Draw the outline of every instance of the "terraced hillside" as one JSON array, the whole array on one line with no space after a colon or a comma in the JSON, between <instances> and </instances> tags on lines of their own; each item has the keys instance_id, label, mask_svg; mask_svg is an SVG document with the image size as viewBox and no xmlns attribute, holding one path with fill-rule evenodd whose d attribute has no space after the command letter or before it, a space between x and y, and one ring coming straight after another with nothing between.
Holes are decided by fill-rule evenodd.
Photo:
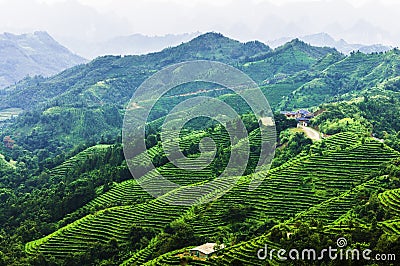
<instances>
[{"instance_id":1,"label":"terraced hillside","mask_svg":"<svg viewBox=\"0 0 400 266\"><path fill-rule=\"evenodd\" d=\"M399 235L400 233L400 189L391 189L393 190L388 190L378 195L378 197L383 207L392 215L392 219L385 221L380 223L381 227L388 233L390 234Z\"/></svg>"},{"instance_id":2,"label":"terraced hillside","mask_svg":"<svg viewBox=\"0 0 400 266\"><path fill-rule=\"evenodd\" d=\"M240 43L216 33L208 33L182 45L153 54L138 56L104 56L49 78L36 77L24 80L1 92L0 107L7 110L6 119L16 107L25 109L15 118L0 122L0 134L5 144L0 150L7 160L0 160L0 265L123 265L163 264L224 265L259 264L254 255L255 249L265 243L277 248L282 245L331 244L337 234L345 235L352 245L370 246L382 250L397 250L399 230L399 154L392 149L400 150L398 100L400 59L398 50L369 55L357 53L345 56L330 48L317 48L296 40L274 50L258 42ZM256 80L273 108L277 134L260 135L260 129L270 124L268 119L256 119L246 102L230 90L217 85L203 84L178 86L159 100L152 99L153 95L136 104L135 108L156 103L144 126L147 152L124 153L121 129L126 106L135 89L148 77L170 64L197 59L224 62L248 74ZM173 130L167 134L173 141L166 141L160 131L164 121L174 129L182 120L209 107L195 104L166 118L166 114L182 101L198 96L209 96L225 102L238 113L249 134L248 140L242 137L230 138L227 132L237 132L239 119L220 124L214 119L190 120L178 134ZM297 122L288 120L280 111L295 111L305 106L316 114L309 124L325 135L325 139L313 141L294 128ZM224 243L226 248L218 252L214 260L199 260L187 255L187 248L208 242ZM243 156L249 147L250 155L244 174L236 159L226 178L216 179L225 169L234 151ZM278 143L272 170L265 164L257 165L260 155L272 159L273 153L263 154L260 145L263 139L273 144ZM189 169L193 162L210 165L201 169ZM156 199L143 189L145 185L155 194L163 196ZM178 148L188 158L180 158L171 148ZM174 183L161 183L158 172ZM213 138L216 148L210 143L203 145L206 137ZM194 201L199 204L190 207L183 204ZM265 167L262 172L254 173L254 168ZM132 138L132 144L143 139ZM185 170L173 164L188 166ZM219 118L225 116L216 110ZM256 181L261 182L255 189ZM128 166L133 166L132 174Z\"/></svg>"},{"instance_id":3,"label":"terraced hillside","mask_svg":"<svg viewBox=\"0 0 400 266\"><path fill-rule=\"evenodd\" d=\"M374 191L378 187L385 184L386 180L383 178L374 178L336 197L331 198L304 211L265 232L262 236L255 237L250 240L242 242L219 251L211 259L203 260L193 257L188 253L189 247L185 249L174 251L147 262L145 265L180 265L183 263L188 263L188 265L287 265L287 261L279 260L275 253L271 259L267 255L267 260L261 260L257 258L257 254L258 250L264 248L267 244L269 252L273 249L277 250L284 248L283 244L271 239L276 232L283 231L287 235L293 234L300 230L299 224L309 221L313 222L322 220L325 226L319 229L319 232L325 235L330 235L334 239L356 229L348 226L347 222L352 220L351 213L353 209L360 201L360 196L366 190ZM399 218L380 223L380 226L390 235L396 237L399 235ZM366 225L360 224L359 226L369 230ZM130 266L136 264L126 264Z\"/></svg>"},{"instance_id":4,"label":"terraced hillside","mask_svg":"<svg viewBox=\"0 0 400 266\"><path fill-rule=\"evenodd\" d=\"M255 224L261 224L267 220L288 221L302 217L313 216L315 211L323 219L334 221L351 209L356 198L356 192L360 186L373 186L373 181L368 180L369 174L378 169L381 164L390 160L398 155L378 142L371 139L354 142L357 137L351 134L340 134L326 139L327 145L332 145L337 141L343 148L333 150L323 155L311 155L301 156L265 174L265 179L255 191L249 191L251 176L241 178L235 187L229 190L219 187L216 193L208 195L218 199L210 203L193 208L163 204L161 200L157 199L137 204L108 208L87 216L41 239L28 243L26 249L28 254L33 255L38 253L64 258L71 252L83 252L87 247L87 243L106 243L114 238L121 243L127 242L130 225L135 224L145 228L156 228L160 233L174 220L183 219L193 227L194 234L208 241L215 240L216 236L228 229L227 224L235 222L230 215L233 209L238 206L244 210L244 216L240 218L250 220ZM96 204L106 205L108 200L114 202L124 202L126 197L144 194L132 179L115 187L107 193L87 205L92 206ZM228 249L223 261L228 262L232 259L247 260L246 256L253 256L252 248L265 241L262 237L254 242L250 242ZM157 247L151 242L148 247L139 251L137 256L129 262L137 261L138 257L142 258L151 259L152 251ZM183 200L191 197L191 186L169 192ZM332 206L331 211L327 213L316 211L326 205ZM249 235L255 232L248 228L242 234ZM186 177L178 174L173 177L177 179ZM167 171L173 176L173 167ZM335 194L338 198L330 198ZM131 194L128 189L133 189Z\"/></svg>"},{"instance_id":5,"label":"terraced hillside","mask_svg":"<svg viewBox=\"0 0 400 266\"><path fill-rule=\"evenodd\" d=\"M367 189L374 189L385 182L383 178L374 178L336 197L332 198L312 207L290 219L286 220L283 224L278 225L269 230L263 235L252 239L248 241L241 242L216 253L216 256L208 260L200 260L195 257L191 257L188 252L188 248L171 252L148 262L144 265L180 265L184 261L191 265L286 265L284 261L279 260L275 254L271 260L264 261L257 259L257 251L267 245L269 250L283 248L281 244L271 240L271 232L276 229L285 231L290 234L295 233L298 229L298 224L307 220L313 221L321 219L328 225L323 228L325 234L336 236L342 234L343 231L354 230L342 224L351 210L360 200L359 193ZM381 224L384 229L390 228L392 234L398 235L398 231L398 226L393 224L399 221L397 220ZM184 254L185 260L181 259ZM126 264L130 266L135 264Z\"/></svg>"},{"instance_id":6,"label":"terraced hillside","mask_svg":"<svg viewBox=\"0 0 400 266\"><path fill-rule=\"evenodd\" d=\"M64 162L60 165L56 167L51 170L51 178L55 179L65 177L69 172L74 171L80 171L78 170L87 165L88 161L93 160L100 161L105 158L102 158L97 155L106 156L105 151L111 147L111 145L96 145L85 150L70 158Z\"/></svg>"},{"instance_id":7,"label":"terraced hillside","mask_svg":"<svg viewBox=\"0 0 400 266\"><path fill-rule=\"evenodd\" d=\"M158 185L155 181L158 172L160 173L170 181L180 185L185 185L198 184L213 180L216 176L215 169L224 165L218 165L219 161L214 161L207 167L203 169L180 169L167 160L157 163L161 166L155 171L149 171L150 168L144 162L146 158L150 158L154 161L161 156L164 156L163 148L168 148L171 144L167 141L162 145L159 143L146 151L135 156L129 160L131 164L143 168L143 176L137 181L141 182L154 182L154 191ZM101 194L101 188L97 188L99 195L93 200L84 206L72 213L68 213L57 225L63 225L76 219L84 214L94 213L96 211L115 206L125 206L133 204L142 203L151 199L150 195L142 189L136 180L130 179L119 183L114 183L109 191ZM96 145L81 152L51 170L49 178L54 181L58 181L63 180L73 174L87 173L110 157L110 153L116 148L112 145ZM227 134L220 135L215 132L211 133L203 131L194 131L174 139L180 143L180 147L185 150L195 143L199 143L200 139L208 136L215 140L219 148L224 150L225 153L230 154L230 148L226 145L230 142ZM258 129L251 132L249 138L253 146L259 145L260 141L260 130ZM258 156L256 152L250 152L251 161L258 162ZM125 172L129 171L125 163L121 167ZM241 141L233 147L241 149ZM189 156L196 160L196 153ZM88 163L93 168L87 168ZM187 163L192 164L189 160Z\"/></svg>"},{"instance_id":8,"label":"terraced hillside","mask_svg":"<svg viewBox=\"0 0 400 266\"><path fill-rule=\"evenodd\" d=\"M218 233L218 227L228 223L219 217L230 209L225 206L233 206L239 204L248 206L245 218L259 224L268 219L273 219L279 221L289 219L306 210L343 193L364 182L371 172L378 169L381 164L397 156L389 150L382 148L380 143L372 140L364 145L360 144L348 147L347 150L335 151L323 156L316 155L301 157L270 171L265 180L254 192L248 192L248 183L238 186L215 202L202 216L201 225L198 220L193 221L193 226L197 234L213 235ZM338 139L343 137L339 134Z\"/></svg>"},{"instance_id":9,"label":"terraced hillside","mask_svg":"<svg viewBox=\"0 0 400 266\"><path fill-rule=\"evenodd\" d=\"M70 253L85 251L89 243L107 243L111 238L115 238L119 241L122 242L127 240L130 227L134 224L144 228L153 228L161 231L168 224L184 215L192 208L187 206L178 206L171 204L167 204L159 198L140 204L128 206L121 206L109 208L96 212L95 214L86 216L37 241L31 242L26 245L26 252L31 255L39 252L53 256L65 258ZM167 198L191 198L191 188L182 187L162 197ZM215 183L215 190L223 188L224 181L221 184Z\"/></svg>"},{"instance_id":10,"label":"terraced hillside","mask_svg":"<svg viewBox=\"0 0 400 266\"><path fill-rule=\"evenodd\" d=\"M151 201L150 203L133 206L114 207L98 212L94 215L87 216L71 224L40 240L26 244L26 250L28 254L33 254L39 252L57 257L61 257L65 258L70 253L85 251L90 243L107 243L110 239L114 238L121 242L127 240L130 227L134 224L144 227L149 227L161 230L167 224L173 221L175 217L184 214L184 208L178 209L174 206L169 206L160 201Z\"/></svg>"},{"instance_id":11,"label":"terraced hillside","mask_svg":"<svg viewBox=\"0 0 400 266\"><path fill-rule=\"evenodd\" d=\"M387 210L395 216L400 216L400 189L392 189L394 190L389 190L382 193L378 196L381 203Z\"/></svg>"}]
</instances>

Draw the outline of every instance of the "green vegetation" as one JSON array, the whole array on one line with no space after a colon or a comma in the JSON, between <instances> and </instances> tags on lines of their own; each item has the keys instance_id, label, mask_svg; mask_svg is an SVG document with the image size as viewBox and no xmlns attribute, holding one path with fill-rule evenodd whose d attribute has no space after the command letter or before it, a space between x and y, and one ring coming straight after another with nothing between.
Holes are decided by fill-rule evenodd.
<instances>
[{"instance_id":1,"label":"green vegetation","mask_svg":"<svg viewBox=\"0 0 400 266\"><path fill-rule=\"evenodd\" d=\"M361 98L355 100L330 104L325 104L320 107L323 112L313 120L313 125L319 128L323 133L330 134L334 134L340 132L349 132L347 131L358 132L367 135L372 135L384 142L395 149L400 151L400 126L398 118L400 114L400 102L397 94L383 91L378 96L376 90L369 91L372 96L368 94Z\"/></svg>"},{"instance_id":2,"label":"green vegetation","mask_svg":"<svg viewBox=\"0 0 400 266\"><path fill-rule=\"evenodd\" d=\"M396 86L396 78L399 74L399 51L396 49L385 53L373 54L353 53L349 56L337 62L330 65L322 71L318 71L311 74L312 78L288 95L281 105L283 109L316 106L323 103L341 100L348 100L361 94L363 90L378 87L382 87L386 84L391 85L386 89L391 90Z\"/></svg>"},{"instance_id":3,"label":"green vegetation","mask_svg":"<svg viewBox=\"0 0 400 266\"><path fill-rule=\"evenodd\" d=\"M257 260L257 250L267 245L271 248L300 249L306 247L320 249L334 245L338 237L346 237L351 247L367 247L377 252L399 254L400 214L400 149L399 50L376 54L355 53L345 56L332 49L312 47L296 39L274 51L259 42L240 43L215 33L208 33L180 46L141 56L107 56L98 58L88 64L75 67L49 78L28 78L0 93L0 117L11 119L0 121L0 134L3 144L0 149L0 265L261 265L269 262ZM254 173L260 154L260 124L250 112L248 105L229 89L201 82L179 86L157 102L145 127L147 153L136 154L128 159L140 175L132 177L124 157L120 133L124 109L135 88L154 72L170 64L195 59L216 60L230 64L244 71L257 81L273 107L277 134L277 147L270 171ZM166 114L177 104L198 94L220 99L233 107L239 113L249 135L230 140L227 129L235 130L239 119L222 124L207 118L195 119L186 124L180 133L172 136L189 159L199 158L201 140L206 137L212 138L216 145L215 158L202 170L181 169L175 166L164 149L171 143L161 143L160 129ZM246 139L250 144L250 158L243 176L227 176L227 180L237 182L230 188L222 179L215 179L224 171L233 150L243 151ZM310 108L316 115L310 125L324 134L322 141L312 141L298 128L295 120L289 120L278 111L294 111L301 107ZM189 255L188 249L208 242L225 244L225 248L216 252L211 259L202 260ZM196 191L213 182L213 191L206 190L205 195L193 206L166 204L174 197L181 201L193 199ZM152 198L139 184L147 181L158 191L169 191L160 198ZM154 179L157 172L182 187L159 187ZM252 191L249 186L254 178L263 178L261 184ZM145 156L149 156L156 170L146 164ZM275 256L271 264L283 264ZM338 265L326 259L323 265ZM196 112L201 107L195 106L190 111ZM274 141L272 134L267 138Z\"/></svg>"},{"instance_id":4,"label":"green vegetation","mask_svg":"<svg viewBox=\"0 0 400 266\"><path fill-rule=\"evenodd\" d=\"M100 205L103 210L97 211L65 226L44 238L27 244L26 250L29 255L42 254L47 258L52 255L56 260L69 259L69 253L76 250L75 260L77 264L84 263L88 256L88 243L105 245L114 239L118 242L119 254L113 258L117 261L123 259L122 254L130 249L136 250L137 254L131 262L143 262L173 250L205 242L216 242L231 243L227 250L221 251L224 255L222 260L216 258L222 265L237 260L248 260L255 248L262 244L277 241L271 237L276 233L276 226L282 223L288 224L290 232L300 230L298 224L292 229L295 220L316 219L322 223L333 224L323 230L335 228L354 207L366 188L370 191L376 185L384 186L384 181L372 177L380 170L380 165L399 155L372 139L363 139L351 132L329 138L321 146L331 147L322 155L309 153L321 148L320 144L285 164L270 171L266 176L266 180L253 192L248 190L249 178L243 177L234 188L211 203L190 208L162 204L159 200L149 199L145 202L130 201L120 202L112 199L118 194L121 201L128 196L142 195L141 189L132 181L124 181L85 207L90 208L102 202L116 203L116 207ZM171 192L184 194L180 197L190 197L190 185ZM130 236L132 225L139 228L136 236ZM242 241L250 241L251 245L243 249ZM132 238L137 239L133 247L128 246ZM345 143L334 148L333 144L339 142ZM123 189L129 185L133 192ZM166 260L171 260L169 256L163 255ZM178 220L180 230L174 231L178 224ZM251 259L256 263L256 257ZM236 247L240 247L240 253Z\"/></svg>"}]
</instances>

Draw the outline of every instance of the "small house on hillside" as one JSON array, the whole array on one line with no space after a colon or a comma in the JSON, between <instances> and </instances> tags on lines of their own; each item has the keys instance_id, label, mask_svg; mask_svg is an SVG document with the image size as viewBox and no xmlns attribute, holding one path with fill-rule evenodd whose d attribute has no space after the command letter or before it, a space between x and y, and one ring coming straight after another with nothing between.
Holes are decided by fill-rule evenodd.
<instances>
[{"instance_id":1,"label":"small house on hillside","mask_svg":"<svg viewBox=\"0 0 400 266\"><path fill-rule=\"evenodd\" d=\"M314 114L313 113L308 111L309 110L300 109L302 110L297 111L297 113L298 113L300 117L307 118L313 118L314 116Z\"/></svg>"},{"instance_id":2,"label":"small house on hillside","mask_svg":"<svg viewBox=\"0 0 400 266\"><path fill-rule=\"evenodd\" d=\"M287 112L285 111L280 113L283 114L289 119L296 119L298 114L296 113L298 112Z\"/></svg>"},{"instance_id":3,"label":"small house on hillside","mask_svg":"<svg viewBox=\"0 0 400 266\"><path fill-rule=\"evenodd\" d=\"M314 116L314 114L313 113L308 111L309 110L302 109L295 112L291 111L284 111L280 113L283 114L289 119L296 119L298 123L299 126L308 126L308 125L310 121Z\"/></svg>"},{"instance_id":4,"label":"small house on hillside","mask_svg":"<svg viewBox=\"0 0 400 266\"><path fill-rule=\"evenodd\" d=\"M200 246L190 249L190 252L191 256L195 256L201 258L208 258L214 253L218 250L222 249L226 246L222 244L219 247L219 249L215 248L217 247L217 244L215 243L207 243Z\"/></svg>"},{"instance_id":5,"label":"small house on hillside","mask_svg":"<svg viewBox=\"0 0 400 266\"><path fill-rule=\"evenodd\" d=\"M298 118L297 120L298 124L298 128L300 126L308 126L309 122L309 119L305 118Z\"/></svg>"}]
</instances>

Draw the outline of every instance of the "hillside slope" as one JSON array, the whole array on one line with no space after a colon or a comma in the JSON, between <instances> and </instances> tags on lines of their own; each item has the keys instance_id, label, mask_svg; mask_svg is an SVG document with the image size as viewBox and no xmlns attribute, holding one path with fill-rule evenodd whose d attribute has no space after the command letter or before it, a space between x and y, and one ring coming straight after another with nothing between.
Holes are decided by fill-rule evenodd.
<instances>
[{"instance_id":1,"label":"hillside slope","mask_svg":"<svg viewBox=\"0 0 400 266\"><path fill-rule=\"evenodd\" d=\"M364 54L360 52L355 53L331 64L326 66L326 68L311 74L311 78L288 95L284 99L281 104L281 109L301 108L305 108L319 105L323 103L344 100L349 100L360 95L363 90L381 86L389 80L397 78L400 74L400 52L397 48L392 50L384 53Z\"/></svg>"},{"instance_id":2,"label":"hillside slope","mask_svg":"<svg viewBox=\"0 0 400 266\"><path fill-rule=\"evenodd\" d=\"M20 108L26 111L17 118L14 124L6 129L4 134L14 135L18 144L29 150L33 151L45 148L52 153L59 147L71 148L71 143L67 141L74 138L77 144L84 142L98 142L101 138L111 142L117 136L122 124L122 116L125 106L135 90L144 80L158 70L170 64L196 59L215 60L227 63L237 67L255 79L261 82L267 79L272 79L277 75L290 75L307 70L330 53L338 54L335 50L328 48L317 48L309 46L299 41L295 41L274 51L260 42L241 43L217 33L207 33L179 46L166 49L161 52L138 56L107 56L98 58L87 64L74 67L50 78L39 78L26 79L13 86L9 87L0 97L0 109L13 108ZM161 107L161 114L165 113L167 107L172 104L169 98ZM218 92L202 94L216 97L225 92ZM272 103L275 107L281 99L271 97ZM208 85L203 84L197 90L209 89ZM189 97L179 97L171 100L181 101ZM278 87L275 91L281 95L281 91ZM232 97L226 100L233 101L237 99ZM291 90L298 88L291 86ZM182 88L188 90L193 88Z\"/></svg>"},{"instance_id":3,"label":"hillside slope","mask_svg":"<svg viewBox=\"0 0 400 266\"><path fill-rule=\"evenodd\" d=\"M137 86L157 70L172 64L192 60L215 60L231 64L252 57L270 52L270 48L259 42L242 43L225 37L221 34L215 33L207 33L179 46L165 49L160 52L137 56L108 56L100 57L86 64L71 68L55 76L46 79L40 78L27 79L7 89L4 96L0 98L0 108L17 107L27 110L33 109L39 105L56 100L61 101L60 104L72 104L67 97L74 97L74 102L89 101L99 105L98 101L109 102L116 102L120 104L126 104ZM90 88L97 85L110 91L106 94L100 94L98 99L85 98L81 99Z\"/></svg>"},{"instance_id":4,"label":"hillside slope","mask_svg":"<svg viewBox=\"0 0 400 266\"><path fill-rule=\"evenodd\" d=\"M177 206L162 204L161 199L150 200L144 203L109 208L84 217L39 240L28 243L26 247L28 254L34 255L39 252L45 255L51 255L61 259L66 258L70 252L83 252L87 249L88 243L102 243L106 245L114 237L121 246L129 240L129 236L132 225L156 229L154 239L140 249L131 261L133 265L146 262L157 254L156 250L166 250L162 235L175 220L181 220L192 228L193 241L214 242L221 237L235 236L236 241L242 241L269 229L280 221L289 221L300 214L304 217L304 212L313 210L321 204L332 201L332 196L342 197L358 186L371 180L369 176L374 170L378 170L381 164L387 162L399 155L383 146L378 142L368 138L363 144L355 134L340 134L327 139L327 145L332 146L332 150L324 155L317 154L300 157L270 172L262 184L254 191L248 191L249 178L243 177L236 186L209 204L204 204L194 207ZM335 221L348 212L355 204L354 193L345 201L340 201L338 207L322 209L330 213L318 212L314 217L318 215L331 221ZM191 197L190 187L183 187L170 193L180 195L180 198ZM120 189L119 196L121 201L129 195L129 191L124 192ZM235 224L242 227L237 231L231 231ZM340 150L334 149L335 144L342 146ZM230 260L224 257L224 262L230 264ZM242 254L235 251L235 257ZM224 192L221 186L218 191Z\"/></svg>"}]
</instances>

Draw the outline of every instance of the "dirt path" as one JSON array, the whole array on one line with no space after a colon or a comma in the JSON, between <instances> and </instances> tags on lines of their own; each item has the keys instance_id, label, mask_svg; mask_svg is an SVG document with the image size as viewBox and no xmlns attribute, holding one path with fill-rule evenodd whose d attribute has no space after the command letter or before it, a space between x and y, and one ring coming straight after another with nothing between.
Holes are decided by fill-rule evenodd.
<instances>
[{"instance_id":1,"label":"dirt path","mask_svg":"<svg viewBox=\"0 0 400 266\"><path fill-rule=\"evenodd\" d=\"M382 143L384 143L384 139L380 139L376 137L373 137L374 139Z\"/></svg>"},{"instance_id":2,"label":"dirt path","mask_svg":"<svg viewBox=\"0 0 400 266\"><path fill-rule=\"evenodd\" d=\"M263 125L268 126L274 125L274 123L272 117L261 117L260 119Z\"/></svg>"},{"instance_id":3,"label":"dirt path","mask_svg":"<svg viewBox=\"0 0 400 266\"><path fill-rule=\"evenodd\" d=\"M309 127L301 126L300 126L307 136L308 137L311 139L316 141L321 140L321 137L319 132Z\"/></svg>"}]
</instances>

